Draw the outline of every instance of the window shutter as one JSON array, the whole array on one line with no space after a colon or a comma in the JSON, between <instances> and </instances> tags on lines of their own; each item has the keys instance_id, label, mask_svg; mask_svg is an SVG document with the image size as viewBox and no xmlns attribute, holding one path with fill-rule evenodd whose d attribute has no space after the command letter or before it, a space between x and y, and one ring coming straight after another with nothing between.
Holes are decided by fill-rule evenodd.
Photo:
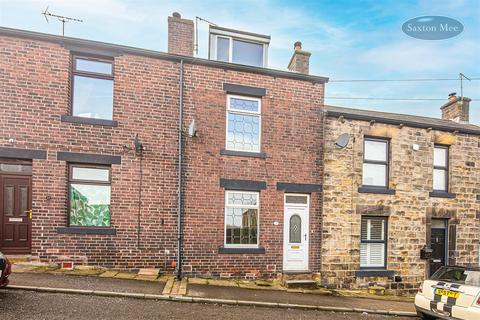
<instances>
[{"instance_id":1,"label":"window shutter","mask_svg":"<svg viewBox=\"0 0 480 320\"><path fill-rule=\"evenodd\" d=\"M362 218L361 223L361 239L362 243L360 245L360 265L363 267L383 267L385 263L385 227L386 221L381 218Z\"/></svg>"},{"instance_id":2,"label":"window shutter","mask_svg":"<svg viewBox=\"0 0 480 320\"><path fill-rule=\"evenodd\" d=\"M384 236L384 232L383 228L384 224L384 220L376 219L371 219L369 220L370 224L370 236L368 240L383 240Z\"/></svg>"},{"instance_id":3,"label":"window shutter","mask_svg":"<svg viewBox=\"0 0 480 320\"><path fill-rule=\"evenodd\" d=\"M369 246L369 260L368 264L371 266L383 266L384 264L384 244L382 243L370 243Z\"/></svg>"},{"instance_id":4,"label":"window shutter","mask_svg":"<svg viewBox=\"0 0 480 320\"><path fill-rule=\"evenodd\" d=\"M362 219L361 222L361 240L368 240L368 219Z\"/></svg>"}]
</instances>

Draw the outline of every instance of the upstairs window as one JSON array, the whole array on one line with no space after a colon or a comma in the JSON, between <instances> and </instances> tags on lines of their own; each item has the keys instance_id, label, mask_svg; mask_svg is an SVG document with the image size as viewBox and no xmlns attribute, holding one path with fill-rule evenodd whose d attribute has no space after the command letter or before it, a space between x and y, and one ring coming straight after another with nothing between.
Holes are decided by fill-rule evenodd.
<instances>
[{"instance_id":1,"label":"upstairs window","mask_svg":"<svg viewBox=\"0 0 480 320\"><path fill-rule=\"evenodd\" d=\"M82 56L73 56L72 97L72 115L74 116L99 119L112 120L113 116L113 86L114 82L113 69L113 61L111 60Z\"/></svg>"},{"instance_id":2,"label":"upstairs window","mask_svg":"<svg viewBox=\"0 0 480 320\"><path fill-rule=\"evenodd\" d=\"M360 267L366 268L375 267L386 267L386 262L385 256L386 248L386 218L382 217L362 217L361 224L361 234L360 257Z\"/></svg>"},{"instance_id":3,"label":"upstairs window","mask_svg":"<svg viewBox=\"0 0 480 320\"><path fill-rule=\"evenodd\" d=\"M434 145L433 169L433 190L436 191L448 192L448 157L449 151L447 146Z\"/></svg>"},{"instance_id":4,"label":"upstairs window","mask_svg":"<svg viewBox=\"0 0 480 320\"><path fill-rule=\"evenodd\" d=\"M262 99L231 95L227 95L227 120L226 149L229 150L249 152L260 152L261 109L261 100Z\"/></svg>"},{"instance_id":5,"label":"upstairs window","mask_svg":"<svg viewBox=\"0 0 480 320\"><path fill-rule=\"evenodd\" d=\"M69 180L69 220L70 226L101 227L106 227L110 226L111 178L110 176L111 172L110 167L102 166L70 165Z\"/></svg>"},{"instance_id":6,"label":"upstairs window","mask_svg":"<svg viewBox=\"0 0 480 320\"><path fill-rule=\"evenodd\" d=\"M264 48L263 44L222 37L218 36L217 39L217 60L222 61L254 66L263 67L264 55Z\"/></svg>"},{"instance_id":7,"label":"upstairs window","mask_svg":"<svg viewBox=\"0 0 480 320\"><path fill-rule=\"evenodd\" d=\"M210 58L214 60L261 67L267 67L267 51L270 38L269 36L255 34L223 28L215 26L210 26Z\"/></svg>"},{"instance_id":8,"label":"upstairs window","mask_svg":"<svg viewBox=\"0 0 480 320\"><path fill-rule=\"evenodd\" d=\"M388 140L380 139L365 138L364 143L364 155L363 168L362 185L365 186L388 188L388 174L389 170L388 165L388 151L389 145Z\"/></svg>"}]
</instances>

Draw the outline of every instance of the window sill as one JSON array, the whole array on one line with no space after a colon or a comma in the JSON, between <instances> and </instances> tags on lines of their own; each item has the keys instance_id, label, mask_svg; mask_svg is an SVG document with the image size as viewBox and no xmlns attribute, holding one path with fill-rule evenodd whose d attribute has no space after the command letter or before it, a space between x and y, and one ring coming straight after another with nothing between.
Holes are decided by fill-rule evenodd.
<instances>
[{"instance_id":1,"label":"window sill","mask_svg":"<svg viewBox=\"0 0 480 320\"><path fill-rule=\"evenodd\" d=\"M266 153L264 152L254 152L238 151L222 149L220 151L221 156L222 155L231 156L250 157L257 158L266 159Z\"/></svg>"},{"instance_id":2,"label":"window sill","mask_svg":"<svg viewBox=\"0 0 480 320\"><path fill-rule=\"evenodd\" d=\"M265 248L261 247L255 248L242 248L228 247L224 247L222 246L218 248L218 253L221 254L265 254Z\"/></svg>"},{"instance_id":3,"label":"window sill","mask_svg":"<svg viewBox=\"0 0 480 320\"><path fill-rule=\"evenodd\" d=\"M57 229L57 233L60 234L76 234L97 235L116 235L116 230L115 228L107 227L58 227Z\"/></svg>"},{"instance_id":4,"label":"window sill","mask_svg":"<svg viewBox=\"0 0 480 320\"><path fill-rule=\"evenodd\" d=\"M452 199L456 198L456 194L454 193L447 192L443 191L431 191L433 192L429 192L429 197L444 198L448 198Z\"/></svg>"},{"instance_id":5,"label":"window sill","mask_svg":"<svg viewBox=\"0 0 480 320\"><path fill-rule=\"evenodd\" d=\"M355 276L358 277L392 277L394 276L394 272L393 270L379 269L363 269L365 270L361 270L355 271Z\"/></svg>"},{"instance_id":6,"label":"window sill","mask_svg":"<svg viewBox=\"0 0 480 320\"><path fill-rule=\"evenodd\" d=\"M81 124L87 124L103 126L117 127L118 126L118 122L114 120L99 119L82 117L66 115L62 115L61 117L61 121L64 122L74 123Z\"/></svg>"},{"instance_id":7,"label":"window sill","mask_svg":"<svg viewBox=\"0 0 480 320\"><path fill-rule=\"evenodd\" d=\"M358 189L358 192L361 193L371 193L378 194L395 195L396 191L393 189L389 189L381 187L362 186L361 185Z\"/></svg>"}]
</instances>

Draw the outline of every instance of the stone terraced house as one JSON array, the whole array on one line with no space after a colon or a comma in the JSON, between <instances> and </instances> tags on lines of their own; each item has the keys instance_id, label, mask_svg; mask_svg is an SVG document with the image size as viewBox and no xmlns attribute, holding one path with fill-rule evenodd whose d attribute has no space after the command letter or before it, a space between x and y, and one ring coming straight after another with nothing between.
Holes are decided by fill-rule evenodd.
<instances>
[{"instance_id":1,"label":"stone terraced house","mask_svg":"<svg viewBox=\"0 0 480 320\"><path fill-rule=\"evenodd\" d=\"M390 290L415 292L423 279L445 264L478 265L479 237L479 204L480 182L478 171L480 152L480 127L468 123L470 99L457 97L453 93L442 107L442 119L362 110L329 106L325 106L324 188L321 272L322 283L328 286L348 288L358 288L376 285L384 287Z\"/></svg>"},{"instance_id":2,"label":"stone terraced house","mask_svg":"<svg viewBox=\"0 0 480 320\"><path fill-rule=\"evenodd\" d=\"M468 124L468 99L453 98L442 108L444 120L324 106L324 89L327 78L308 74L310 54L297 42L286 72L268 68L269 36L214 26L209 29L209 59L194 57L194 23L175 12L168 20L168 53L22 30L0 28L0 251L10 254L27 254L46 262L87 264L119 269L155 268L180 275L256 279L289 275L293 278L316 280L329 287L353 288L377 284L390 290L413 291L424 277L443 263L478 264L478 240L477 195L480 191L477 170L480 127Z\"/></svg>"}]
</instances>

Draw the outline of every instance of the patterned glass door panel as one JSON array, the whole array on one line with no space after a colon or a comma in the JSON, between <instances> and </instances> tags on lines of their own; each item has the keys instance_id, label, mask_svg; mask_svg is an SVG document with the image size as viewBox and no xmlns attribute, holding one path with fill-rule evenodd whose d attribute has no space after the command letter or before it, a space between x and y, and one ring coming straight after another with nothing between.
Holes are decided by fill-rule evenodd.
<instances>
[{"instance_id":1,"label":"patterned glass door panel","mask_svg":"<svg viewBox=\"0 0 480 320\"><path fill-rule=\"evenodd\" d=\"M290 217L290 243L301 243L302 231L301 222L302 224L301 218L299 215L295 214Z\"/></svg>"}]
</instances>

